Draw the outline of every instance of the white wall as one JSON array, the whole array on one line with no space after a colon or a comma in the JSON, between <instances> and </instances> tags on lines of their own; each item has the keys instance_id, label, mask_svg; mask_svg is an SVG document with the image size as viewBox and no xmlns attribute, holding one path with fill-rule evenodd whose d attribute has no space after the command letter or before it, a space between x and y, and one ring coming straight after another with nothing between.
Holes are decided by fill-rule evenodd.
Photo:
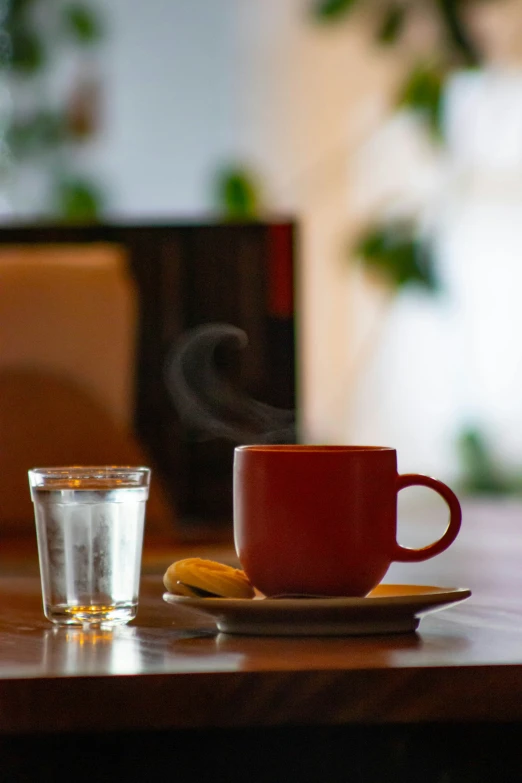
<instances>
[{"instance_id":1,"label":"white wall","mask_svg":"<svg viewBox=\"0 0 522 783\"><path fill-rule=\"evenodd\" d=\"M104 89L104 130L91 153L91 159L110 187L111 214L153 218L200 214L212 207L212 172L233 156L237 131L236 78L234 15L236 0L135 0L112 0L108 3L97 1L108 29L108 41L102 53L101 65Z\"/></svg>"}]
</instances>

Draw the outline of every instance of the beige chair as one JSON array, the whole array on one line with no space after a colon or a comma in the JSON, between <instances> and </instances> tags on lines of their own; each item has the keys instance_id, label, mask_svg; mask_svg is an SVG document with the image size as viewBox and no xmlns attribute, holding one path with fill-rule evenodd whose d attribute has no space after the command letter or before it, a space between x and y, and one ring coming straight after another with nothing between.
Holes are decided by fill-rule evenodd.
<instances>
[{"instance_id":1,"label":"beige chair","mask_svg":"<svg viewBox=\"0 0 522 783\"><path fill-rule=\"evenodd\" d=\"M137 300L134 284L128 272L124 250L114 243L91 243L82 245L0 246L0 367L30 367L55 372L74 380L100 401L115 420L128 427L132 419Z\"/></svg>"},{"instance_id":2,"label":"beige chair","mask_svg":"<svg viewBox=\"0 0 522 783\"><path fill-rule=\"evenodd\" d=\"M137 304L133 284L127 272L123 251L116 245L82 245L0 248L0 536L34 531L33 512L28 490L27 470L32 467L73 464L151 464L151 460L135 438L132 429ZM169 540L175 538L174 512L156 475L152 482L150 500L147 507L146 541L159 537Z\"/></svg>"},{"instance_id":3,"label":"beige chair","mask_svg":"<svg viewBox=\"0 0 522 783\"><path fill-rule=\"evenodd\" d=\"M99 403L74 382L66 378L40 371L5 369L0 371L0 536L26 535L34 533L33 509L30 498L27 472L31 467L67 465L141 465L151 463L139 445L122 427L118 425ZM146 542L174 539L175 530L172 511L159 482L153 479L147 509Z\"/></svg>"}]
</instances>

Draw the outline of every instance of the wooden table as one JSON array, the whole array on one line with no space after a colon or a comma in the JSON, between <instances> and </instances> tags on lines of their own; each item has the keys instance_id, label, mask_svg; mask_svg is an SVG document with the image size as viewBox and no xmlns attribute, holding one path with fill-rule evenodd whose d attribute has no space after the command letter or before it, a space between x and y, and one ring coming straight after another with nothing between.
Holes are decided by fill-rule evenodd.
<instances>
[{"instance_id":1,"label":"wooden table","mask_svg":"<svg viewBox=\"0 0 522 783\"><path fill-rule=\"evenodd\" d=\"M165 765L189 763L203 781L220 769L217 780L233 780L247 764L247 780L280 780L276 759L283 754L302 780L346 780L348 762L353 780L379 780L384 768L406 780L435 780L487 780L488 769L499 780L518 766L522 719L522 504L510 502L489 503L473 501L465 504L463 532L450 551L423 565L393 565L385 581L470 587L474 594L467 602L423 618L418 633L356 638L286 638L246 637L217 634L212 624L164 604L161 574L172 560L189 554L186 548L146 556L139 615L135 622L114 632L53 629L42 615L40 588L33 561L27 564L27 575L20 573L20 561L0 581L0 749L21 780L32 780L30 767L40 752L57 764L81 757L86 775L92 746L108 770L114 754L131 770L160 771ZM401 527L401 541L408 544L427 543L442 527L439 508L422 514L418 524ZM234 554L226 548L200 552L234 562ZM0 566L5 574L11 561L5 552Z\"/></svg>"}]
</instances>

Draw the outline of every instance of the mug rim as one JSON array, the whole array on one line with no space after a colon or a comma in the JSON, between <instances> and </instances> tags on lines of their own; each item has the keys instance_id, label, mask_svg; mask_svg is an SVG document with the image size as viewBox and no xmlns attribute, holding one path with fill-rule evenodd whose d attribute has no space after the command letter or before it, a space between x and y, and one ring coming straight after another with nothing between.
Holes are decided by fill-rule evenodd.
<instances>
[{"instance_id":1,"label":"mug rim","mask_svg":"<svg viewBox=\"0 0 522 783\"><path fill-rule=\"evenodd\" d=\"M283 453L287 452L294 453L359 453L363 452L372 453L393 452L397 449L387 446L345 445L339 444L335 445L321 444L247 444L234 447L237 452L268 452Z\"/></svg>"}]
</instances>

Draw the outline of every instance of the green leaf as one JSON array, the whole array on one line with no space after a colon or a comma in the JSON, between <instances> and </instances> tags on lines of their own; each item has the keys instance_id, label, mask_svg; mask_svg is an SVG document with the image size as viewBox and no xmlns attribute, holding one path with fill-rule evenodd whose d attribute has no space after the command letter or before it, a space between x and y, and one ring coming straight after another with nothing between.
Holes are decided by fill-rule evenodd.
<instances>
[{"instance_id":1,"label":"green leaf","mask_svg":"<svg viewBox=\"0 0 522 783\"><path fill-rule=\"evenodd\" d=\"M46 57L44 47L40 38L33 30L24 23L17 23L8 30L11 41L11 55L10 60L6 62L7 68L25 75L31 75L39 71L45 63Z\"/></svg>"},{"instance_id":2,"label":"green leaf","mask_svg":"<svg viewBox=\"0 0 522 783\"><path fill-rule=\"evenodd\" d=\"M356 247L356 251L364 265L369 269L376 271L384 277L397 289L401 289L412 284L417 285L432 293L439 290L439 286L434 269L434 262L430 247L427 242L416 237L412 226L404 224L391 224L384 226L378 226L369 230L360 240Z\"/></svg>"},{"instance_id":3,"label":"green leaf","mask_svg":"<svg viewBox=\"0 0 522 783\"><path fill-rule=\"evenodd\" d=\"M60 216L67 222L76 223L95 222L99 220L102 207L102 197L99 188L86 179L78 177L64 180L58 184L56 192L56 201Z\"/></svg>"},{"instance_id":4,"label":"green leaf","mask_svg":"<svg viewBox=\"0 0 522 783\"><path fill-rule=\"evenodd\" d=\"M15 158L22 158L36 155L59 146L66 138L66 126L62 115L48 110L39 110L29 117L16 119L11 124L6 135L6 142Z\"/></svg>"},{"instance_id":5,"label":"green leaf","mask_svg":"<svg viewBox=\"0 0 522 783\"><path fill-rule=\"evenodd\" d=\"M440 138L442 134L441 127L442 101L444 82L444 75L439 69L419 64L410 74L399 95L398 105L412 109L424 119L435 137Z\"/></svg>"},{"instance_id":6,"label":"green leaf","mask_svg":"<svg viewBox=\"0 0 522 783\"><path fill-rule=\"evenodd\" d=\"M345 16L357 4L358 0L318 0L312 7L312 12L315 18L321 21L335 21Z\"/></svg>"},{"instance_id":7,"label":"green leaf","mask_svg":"<svg viewBox=\"0 0 522 783\"><path fill-rule=\"evenodd\" d=\"M79 3L76 3L65 6L63 10L64 21L67 32L79 43L83 45L89 45L96 42L101 38L102 32L102 26L98 17L87 4Z\"/></svg>"},{"instance_id":8,"label":"green leaf","mask_svg":"<svg viewBox=\"0 0 522 783\"><path fill-rule=\"evenodd\" d=\"M516 482L512 483L508 477L504 476L492 456L488 443L479 428L467 428L459 435L458 444L464 470L464 490L470 493L489 494L504 494L516 489Z\"/></svg>"},{"instance_id":9,"label":"green leaf","mask_svg":"<svg viewBox=\"0 0 522 783\"><path fill-rule=\"evenodd\" d=\"M257 183L248 171L241 169L231 169L223 172L219 175L217 183L217 193L218 207L226 218L236 220L246 219L251 220L258 216L260 200Z\"/></svg>"},{"instance_id":10,"label":"green leaf","mask_svg":"<svg viewBox=\"0 0 522 783\"><path fill-rule=\"evenodd\" d=\"M379 42L390 45L396 43L400 36L404 28L407 17L407 7L403 4L392 4L386 9L377 33L377 38Z\"/></svg>"}]
</instances>

